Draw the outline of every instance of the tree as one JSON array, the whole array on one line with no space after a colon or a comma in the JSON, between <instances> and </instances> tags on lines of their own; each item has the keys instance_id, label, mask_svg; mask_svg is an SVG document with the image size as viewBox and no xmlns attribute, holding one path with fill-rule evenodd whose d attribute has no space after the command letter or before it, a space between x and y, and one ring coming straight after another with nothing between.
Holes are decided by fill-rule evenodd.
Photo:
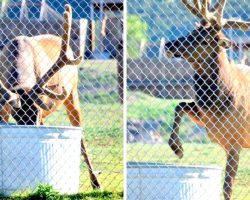
<instances>
[{"instance_id":1,"label":"tree","mask_svg":"<svg viewBox=\"0 0 250 200\"><path fill-rule=\"evenodd\" d=\"M147 34L148 28L148 24L141 19L138 15L128 15L127 22L127 45L128 57L133 57L131 58L137 57L139 56L140 50L140 45L142 41L147 42L148 40Z\"/></svg>"},{"instance_id":2,"label":"tree","mask_svg":"<svg viewBox=\"0 0 250 200\"><path fill-rule=\"evenodd\" d=\"M142 21L148 24L148 30L146 34L150 42L155 43L159 43L160 39L163 37L168 40L172 40L187 34L194 29L194 21L199 22L200 20L193 15L188 11L180 0L175 1L173 0L128 0L128 13L133 15L137 15ZM240 18L243 20L250 21L250 18L248 14L250 12L250 8L249 6L250 0L238 1L234 0L232 1L228 1L225 8L224 17L227 18ZM245 36L250 35L250 32L245 32L236 30L232 30L234 36ZM228 34L227 29L224 33ZM192 0L188 0L189 2L193 2ZM217 1L211 1L214 3Z\"/></svg>"}]
</instances>

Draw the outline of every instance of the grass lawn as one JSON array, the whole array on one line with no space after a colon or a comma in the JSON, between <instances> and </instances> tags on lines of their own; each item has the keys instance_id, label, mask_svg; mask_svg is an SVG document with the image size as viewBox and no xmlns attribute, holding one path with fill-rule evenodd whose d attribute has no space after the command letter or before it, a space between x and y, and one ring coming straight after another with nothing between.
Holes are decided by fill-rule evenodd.
<instances>
[{"instance_id":1,"label":"grass lawn","mask_svg":"<svg viewBox=\"0 0 250 200\"><path fill-rule=\"evenodd\" d=\"M184 100L166 100L150 96L141 92L128 92L128 115L127 113L128 119L138 119L142 120L155 119L163 119L164 123L161 128L161 136L166 139L168 139L168 135L171 133L174 116L174 110L176 106L180 102ZM210 141L204 137L198 137L197 135L193 135L193 130L191 129L197 128L203 130L192 122L190 120L188 117L184 116L181 123L180 132L181 139L189 142L194 141L206 143ZM190 137L192 134L192 140Z\"/></svg>"},{"instance_id":2,"label":"grass lawn","mask_svg":"<svg viewBox=\"0 0 250 200\"><path fill-rule=\"evenodd\" d=\"M82 108L84 115L84 120L83 133L85 138L92 163L94 167L95 171L101 171L101 174L98 176L103 188L108 191L112 191L121 192L123 184L123 156L122 152L123 141L122 118L122 109L121 105L117 103L101 105L98 105L90 103L82 104ZM82 163L81 168L81 185L80 192L88 192L93 191L91 187L88 172L85 163ZM70 125L69 120L68 122L66 111L65 113L64 109L53 115L49 120L57 119L59 121L64 121L66 125ZM53 120L52 123L48 122L45 124L52 124ZM56 124L61 124L60 122Z\"/></svg>"},{"instance_id":3,"label":"grass lawn","mask_svg":"<svg viewBox=\"0 0 250 200\"><path fill-rule=\"evenodd\" d=\"M3 197L0 199L13 200L62 200L78 200L82 199L87 200L114 200L112 199L118 200L123 199L123 193L121 192L95 191L90 192L86 193L82 193L67 195L62 195L58 192L54 190L51 186L47 185L38 185L36 189L35 190L31 192L26 191L28 192L17 193L12 197Z\"/></svg>"},{"instance_id":4,"label":"grass lawn","mask_svg":"<svg viewBox=\"0 0 250 200\"><path fill-rule=\"evenodd\" d=\"M94 169L102 173L98 176L104 190L121 193L123 190L123 119L122 106L118 101L118 94L116 89L117 85L116 74L116 63L113 61L107 61L103 62L99 61L89 61L84 63L80 71L79 90L81 104L81 108L83 115L83 132ZM85 163L82 163L81 168L81 183L80 192L91 192L92 188L90 184L89 176L86 167ZM65 110L61 108L61 111L54 113L54 115L49 118L46 124L54 124L52 123L61 124L70 125Z\"/></svg>"},{"instance_id":5,"label":"grass lawn","mask_svg":"<svg viewBox=\"0 0 250 200\"><path fill-rule=\"evenodd\" d=\"M175 106L181 101L179 100L165 100L152 97L141 92L128 92L128 119L156 119L163 118L165 122L162 127L161 134L164 140L163 144L128 144L127 153L128 161L158 162L162 163L184 165L203 165L220 166L224 170L224 169L226 162L226 155L220 146L213 144L207 139L205 135L200 136L199 139L195 138L190 139L194 125L186 116L180 126L180 134L183 142L184 156L181 160L176 157L169 147L167 143L170 133L173 121L174 111ZM233 200L250 200L250 150L246 149L241 152L239 168L233 191ZM223 172L222 177L222 181L224 177L224 171ZM222 182L221 186L222 189Z\"/></svg>"},{"instance_id":6,"label":"grass lawn","mask_svg":"<svg viewBox=\"0 0 250 200\"><path fill-rule=\"evenodd\" d=\"M199 165L220 166L224 169L226 161L226 156L222 149L218 145L212 144L183 143L184 151L184 156L181 160L176 157L167 144L129 144L127 148L128 150L128 161L158 162L161 163L173 164L182 165ZM249 188L250 180L250 150L244 150L241 154L241 158L239 168L236 179L235 184L233 191L233 200L250 200L250 186ZM222 181L224 176L224 171L223 170Z\"/></svg>"}]
</instances>

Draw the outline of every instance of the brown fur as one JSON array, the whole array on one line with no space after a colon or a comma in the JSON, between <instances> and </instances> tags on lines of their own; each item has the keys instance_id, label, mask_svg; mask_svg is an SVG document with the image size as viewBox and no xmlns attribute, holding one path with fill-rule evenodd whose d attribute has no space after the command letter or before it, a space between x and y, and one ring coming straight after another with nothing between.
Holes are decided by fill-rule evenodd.
<instances>
[{"instance_id":1,"label":"brown fur","mask_svg":"<svg viewBox=\"0 0 250 200\"><path fill-rule=\"evenodd\" d=\"M34 63L28 66L23 64L24 62L17 63L18 67L22 70L27 70L27 68L32 68L33 71L35 69L36 79L40 78L51 66L56 60L59 56L61 45L61 38L53 35L39 35L41 36L30 37L22 36L15 38L20 42L21 46L19 50L22 53L28 50L33 53L33 57ZM55 111L58 107L66 102L71 102L71 107L65 105L68 110L69 118L72 124L76 126L80 126L81 122L80 108L79 104L79 100L72 101L72 99L78 99L77 82L78 84L78 70L76 66L66 66L62 69L51 78L47 84L48 87L53 86L55 92L61 92L61 88L64 87L68 94L63 101L59 100L55 100L55 105L48 111L42 111L40 122L42 123L46 117ZM78 110L76 114L80 116L70 117L71 109L75 114L75 110ZM4 120L6 121L11 112L4 112ZM46 103L52 101L47 97L43 95L43 99ZM8 58L8 54L5 54L6 49L3 49L2 57ZM8 66L3 65L1 68L3 72L4 71L8 70ZM3 75L1 79L4 84L8 78ZM71 49L69 49L68 53L71 58L73 57L73 53ZM26 49L22 49L22 44L25 44ZM28 90L29 90L33 85L28 88L22 88ZM8 108L8 105L4 106ZM71 98L75 95L76 97ZM32 56L31 54L27 56ZM71 99L71 101L68 100Z\"/></svg>"},{"instance_id":2,"label":"brown fur","mask_svg":"<svg viewBox=\"0 0 250 200\"><path fill-rule=\"evenodd\" d=\"M31 37L21 36L14 39L18 42L18 54L13 57L8 45L3 50L1 56L2 62L0 68L2 75L0 79L7 88L11 91L12 87L8 82L9 77L7 75L8 70L18 69L20 76L29 77L29 84L25 83L25 78L19 78L19 88L29 92L36 83L51 67L56 61L58 59L61 48L61 38L53 35L38 35L40 36ZM53 76L50 78L46 86L55 92L60 93L63 87L66 90L67 94L63 100L53 100L46 96L42 96L43 102L48 103L52 100L54 102L54 106L49 110L43 110L39 108L39 114L38 112L39 119L38 124L43 124L46 117L47 117L55 111L63 104L66 108L69 120L73 126L81 127L82 120L77 85L78 87L78 70L77 66L65 66ZM94 189L101 187L96 175L94 174L93 167L89 158L85 144L82 138L81 143L81 151L87 166L91 180L91 184ZM10 105L6 104L0 112L1 120L7 122L8 122L12 110ZM67 53L68 59L73 59L73 51L69 48Z\"/></svg>"},{"instance_id":3,"label":"brown fur","mask_svg":"<svg viewBox=\"0 0 250 200\"><path fill-rule=\"evenodd\" d=\"M250 94L248 90L248 81L250 84L250 66L242 65L238 65L229 62L227 58L226 52L223 48L218 56L218 60L220 68L220 87L225 90L228 90L233 97L233 105L229 107L227 111L222 114L222 110L207 110L199 109L202 114L201 120L207 129L208 131L208 137L214 142L219 144L227 151L233 148L237 149L244 148L250 148L250 119L249 117L250 103L248 99L250 98Z\"/></svg>"},{"instance_id":4,"label":"brown fur","mask_svg":"<svg viewBox=\"0 0 250 200\"><path fill-rule=\"evenodd\" d=\"M225 200L231 200L234 180L238 169L241 148L250 148L250 105L249 101L250 93L248 89L250 81L250 66L242 65L238 65L229 62L225 49L233 45L222 33L222 28L235 28L243 30L249 29L250 23L223 19L223 12L226 1L218 1L212 8L209 1L193 1L193 5L185 0L182 1L189 11L201 19L200 27L190 33L189 36L178 38L177 40L169 42L165 44L166 50L170 52L175 56L180 56L191 63L195 72L194 75L194 88L196 97L194 102L189 103L193 109L188 109L186 104L180 103L177 108L181 106L184 111L176 110L175 115L181 114L180 117L175 117L173 127L173 131L170 137L169 142L171 149L181 158L183 155L183 149L178 134L178 127L180 123L183 112L192 113L192 116L198 117L205 127L208 132L208 136L211 140L224 148L227 158L224 183L223 188L224 196Z\"/></svg>"},{"instance_id":5,"label":"brown fur","mask_svg":"<svg viewBox=\"0 0 250 200\"><path fill-rule=\"evenodd\" d=\"M63 28L64 32L61 37L50 35L41 35L33 37L21 36L17 37L4 47L0 55L1 89L3 92L1 99L2 106L0 114L2 120L7 122L11 113L18 124L27 124L32 125L39 124L43 124L43 119L52 113L59 106L64 103L66 107L69 119L72 125L76 126L80 126L81 122L81 117L78 93L77 89L78 75L78 70L76 66L82 61L82 55L75 59L72 51L69 46L70 34L72 22L72 9L70 5L66 3L65 7ZM100 188L100 184L93 170L83 138L81 141L81 151L87 166L91 180L91 184L94 189ZM50 96L55 102L54 107L47 103L51 100L46 96ZM52 90L56 91L61 90L64 92L56 95ZM43 100L39 97L44 93ZM42 109L47 111L43 112ZM48 89L42 87L47 87Z\"/></svg>"},{"instance_id":6,"label":"brown fur","mask_svg":"<svg viewBox=\"0 0 250 200\"><path fill-rule=\"evenodd\" d=\"M229 62L225 49L228 44L228 40L220 30L217 32L212 32L210 27L199 27L195 33L199 33L205 39L209 36L214 39L206 41L204 46L204 40L197 41L196 39L188 41L188 37L182 37L177 40L166 43L167 51L174 52L176 56L181 56L192 64L196 74L195 79L196 100L190 104L184 105L183 102L177 105L183 108L175 111L174 127L169 140L169 144L171 148L180 159L183 155L183 150L181 142L178 135L181 118L184 113L188 114L193 121L205 127L208 133L210 140L220 145L225 150L227 157L226 171L224 185L224 196L226 200L230 200L232 195L232 188L237 171L239 162L239 155L242 148L250 148L250 93L248 87L250 80L250 66L242 65L238 65ZM202 94L206 94L207 98Z\"/></svg>"}]
</instances>

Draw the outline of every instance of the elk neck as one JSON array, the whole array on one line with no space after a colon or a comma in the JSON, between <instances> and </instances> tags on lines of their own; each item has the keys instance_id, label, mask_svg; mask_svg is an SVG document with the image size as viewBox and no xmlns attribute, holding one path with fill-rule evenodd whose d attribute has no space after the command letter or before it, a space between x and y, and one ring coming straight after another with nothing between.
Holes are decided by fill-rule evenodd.
<instances>
[{"instance_id":1,"label":"elk neck","mask_svg":"<svg viewBox=\"0 0 250 200\"><path fill-rule=\"evenodd\" d=\"M222 51L213 51L208 58L199 63L203 64L192 64L196 66L193 68L197 69L194 74L194 86L196 101L199 107L203 109L217 110L222 111L226 111L232 104L232 97L229 92L221 81L220 70L223 64L224 66L228 60L226 56L226 52ZM198 70L196 65L199 65Z\"/></svg>"},{"instance_id":2,"label":"elk neck","mask_svg":"<svg viewBox=\"0 0 250 200\"><path fill-rule=\"evenodd\" d=\"M231 96L233 96L233 101L235 108L239 110L239 109L244 111L245 115L249 115L250 113L250 92L249 88L250 80L250 66L242 64L236 64L232 62L230 62L226 59L226 55L219 57L218 62L220 65L220 79L226 89L230 92Z\"/></svg>"}]
</instances>

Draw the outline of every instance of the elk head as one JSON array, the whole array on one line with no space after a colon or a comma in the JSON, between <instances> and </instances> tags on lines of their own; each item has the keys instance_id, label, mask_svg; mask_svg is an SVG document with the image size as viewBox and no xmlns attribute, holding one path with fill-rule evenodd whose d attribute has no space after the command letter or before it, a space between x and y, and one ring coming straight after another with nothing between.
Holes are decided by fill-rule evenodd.
<instances>
[{"instance_id":1,"label":"elk head","mask_svg":"<svg viewBox=\"0 0 250 200\"><path fill-rule=\"evenodd\" d=\"M68 56L69 43L72 19L72 10L69 5L65 5L63 32L61 43L61 47L59 56L55 63L51 66L49 70L38 80L33 79L31 73L30 77L28 76L22 76L22 79L25 79L27 85L33 84L33 88L28 88L22 87L22 84L17 84L18 80L18 74L15 69L8 72L3 69L0 73L10 73L11 80L7 80L6 82L0 82L0 106L2 107L9 103L12 107L12 115L19 125L20 124L33 125L38 123L39 113L40 115L40 110L50 110L54 104L52 100L51 103L44 103L41 97L43 94L51 99L62 100L67 96L65 88L61 88L62 92L59 94L54 92L46 86L47 82L62 68L67 65L78 65L82 59L82 55L75 59L70 59ZM6 58L5 68L8 64L12 65L11 58L11 54L14 58L17 50L18 44L14 45L12 45L15 40L13 41L7 48L9 51L10 57ZM27 66L31 60L26 61L25 57L23 60L28 62ZM13 47L11 48L11 44ZM33 82L35 81L35 85Z\"/></svg>"},{"instance_id":2,"label":"elk head","mask_svg":"<svg viewBox=\"0 0 250 200\"><path fill-rule=\"evenodd\" d=\"M191 63L197 70L202 65L203 69L206 64L210 64L211 60L216 59L217 55L223 50L231 46L231 42L222 32L222 28L233 28L237 29L246 30L250 27L250 23L248 22L228 20L223 18L223 11L227 0L221 0L212 7L208 1L209 0L193 0L193 5L189 4L186 0L182 0L182 2L190 12L196 16L201 19L201 21L197 29L193 31L187 36L179 38L176 40L165 43L165 49L168 56L181 57L185 59Z\"/></svg>"}]
</instances>

